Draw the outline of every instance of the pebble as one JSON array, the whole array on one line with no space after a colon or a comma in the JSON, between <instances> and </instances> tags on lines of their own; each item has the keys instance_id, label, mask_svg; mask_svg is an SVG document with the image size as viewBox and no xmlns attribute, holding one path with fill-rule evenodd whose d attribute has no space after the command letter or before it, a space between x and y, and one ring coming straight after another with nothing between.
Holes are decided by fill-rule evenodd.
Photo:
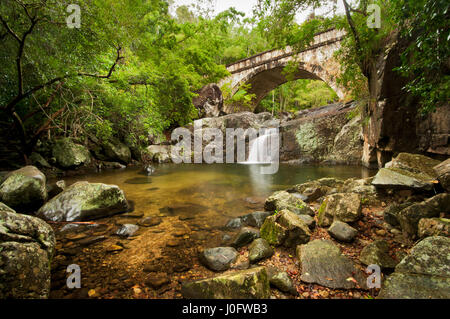
<instances>
[{"instance_id":1,"label":"pebble","mask_svg":"<svg viewBox=\"0 0 450 319\"><path fill-rule=\"evenodd\" d=\"M375 231L377 235L381 236L385 236L387 232L385 232L387 231L383 229L379 229Z\"/></svg>"},{"instance_id":2,"label":"pebble","mask_svg":"<svg viewBox=\"0 0 450 319\"><path fill-rule=\"evenodd\" d=\"M169 239L166 244L169 247L176 247L180 245L180 242L177 240L173 239Z\"/></svg>"}]
</instances>

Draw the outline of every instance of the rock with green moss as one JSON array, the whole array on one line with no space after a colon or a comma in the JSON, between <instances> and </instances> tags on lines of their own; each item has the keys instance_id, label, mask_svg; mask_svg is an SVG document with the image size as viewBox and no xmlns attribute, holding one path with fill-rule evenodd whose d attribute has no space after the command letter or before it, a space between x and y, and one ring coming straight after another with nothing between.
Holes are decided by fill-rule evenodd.
<instances>
[{"instance_id":1,"label":"rock with green moss","mask_svg":"<svg viewBox=\"0 0 450 319\"><path fill-rule=\"evenodd\" d=\"M368 266L374 264L379 266L383 269L390 269L394 268L399 263L389 255L389 246L387 242L383 240L378 240L380 241L375 241L364 247L361 253L359 258L362 263Z\"/></svg>"},{"instance_id":2,"label":"rock with green moss","mask_svg":"<svg viewBox=\"0 0 450 319\"><path fill-rule=\"evenodd\" d=\"M450 213L450 193L444 193L435 196L423 202L417 203L409 206L398 213L397 218L404 234L412 238L416 238L418 231L418 225L419 221L423 218L431 218L438 217L442 213Z\"/></svg>"},{"instance_id":3,"label":"rock with green moss","mask_svg":"<svg viewBox=\"0 0 450 319\"><path fill-rule=\"evenodd\" d=\"M42 207L38 211L37 215L45 220L56 221L83 221L101 218L128 211L129 207L123 191L117 186L98 183L78 182L66 188L62 193L53 198Z\"/></svg>"},{"instance_id":4,"label":"rock with green moss","mask_svg":"<svg viewBox=\"0 0 450 319\"><path fill-rule=\"evenodd\" d=\"M51 168L51 166L47 161L41 154L34 152L30 155L29 159L33 165L42 168Z\"/></svg>"},{"instance_id":5,"label":"rock with green moss","mask_svg":"<svg viewBox=\"0 0 450 319\"><path fill-rule=\"evenodd\" d=\"M309 242L311 235L308 225L296 214L288 210L282 210L276 217L276 222L287 230L287 235L284 241L283 245L287 247L292 247Z\"/></svg>"},{"instance_id":6,"label":"rock with green moss","mask_svg":"<svg viewBox=\"0 0 450 319\"><path fill-rule=\"evenodd\" d=\"M120 141L116 139L114 139L105 143L104 142L103 148L106 156L109 161L116 161L126 165L127 164L131 162L131 152L129 147Z\"/></svg>"},{"instance_id":7,"label":"rock with green moss","mask_svg":"<svg viewBox=\"0 0 450 319\"><path fill-rule=\"evenodd\" d=\"M450 158L445 161L437 165L433 168L434 173L436 174L437 178L444 189L446 189L449 193L450 191Z\"/></svg>"},{"instance_id":8,"label":"rock with green moss","mask_svg":"<svg viewBox=\"0 0 450 319\"><path fill-rule=\"evenodd\" d=\"M355 263L342 254L339 248L329 240L318 239L310 242L308 244L298 246L296 253L301 265L301 280L307 283L316 283L323 286L335 289L351 289L359 287L366 288L366 279L362 272L356 268Z\"/></svg>"},{"instance_id":9,"label":"rock with green moss","mask_svg":"<svg viewBox=\"0 0 450 319\"><path fill-rule=\"evenodd\" d=\"M0 299L9 298L15 299L32 298L47 298L50 291L50 262L54 253L55 245L55 236L52 228L39 218L15 213L15 211L0 202Z\"/></svg>"},{"instance_id":10,"label":"rock with green moss","mask_svg":"<svg viewBox=\"0 0 450 319\"><path fill-rule=\"evenodd\" d=\"M230 273L207 279L185 283L182 286L181 292L184 298L189 299L268 299L270 296L270 286L268 276L265 267L259 267Z\"/></svg>"},{"instance_id":11,"label":"rock with green moss","mask_svg":"<svg viewBox=\"0 0 450 319\"><path fill-rule=\"evenodd\" d=\"M25 212L33 212L43 205L48 196L46 186L46 176L34 166L25 166L25 167L7 174L4 181L0 186L0 200L12 208Z\"/></svg>"},{"instance_id":12,"label":"rock with green moss","mask_svg":"<svg viewBox=\"0 0 450 319\"><path fill-rule=\"evenodd\" d=\"M58 166L65 169L70 169L89 164L91 160L90 154L88 149L84 146L79 144L75 144L71 139L67 138L63 138L56 141L53 147L52 152Z\"/></svg>"},{"instance_id":13,"label":"rock with green moss","mask_svg":"<svg viewBox=\"0 0 450 319\"><path fill-rule=\"evenodd\" d=\"M260 234L261 238L265 239L270 245L277 246L281 246L286 238L287 234L287 229L282 226L276 222L276 216L273 215L266 218L260 230Z\"/></svg>"},{"instance_id":14,"label":"rock with green moss","mask_svg":"<svg viewBox=\"0 0 450 319\"><path fill-rule=\"evenodd\" d=\"M418 234L419 238L423 238L431 236L445 236L450 237L450 219L442 218L423 218L419 220L418 229Z\"/></svg>"},{"instance_id":15,"label":"rock with green moss","mask_svg":"<svg viewBox=\"0 0 450 319\"><path fill-rule=\"evenodd\" d=\"M164 145L152 145L147 148L145 152L145 156L149 158L151 160L156 163L170 163L171 161L171 150L170 146Z\"/></svg>"},{"instance_id":16,"label":"rock with green moss","mask_svg":"<svg viewBox=\"0 0 450 319\"><path fill-rule=\"evenodd\" d=\"M255 263L259 261L270 257L274 254L274 250L273 249L265 239L259 238L255 239L249 247L249 259L250 263Z\"/></svg>"},{"instance_id":17,"label":"rock with green moss","mask_svg":"<svg viewBox=\"0 0 450 319\"><path fill-rule=\"evenodd\" d=\"M319 209L318 216L318 225L322 227L330 226L334 220L336 220L348 223L357 221L361 218L362 214L361 195L353 193L340 193L329 195L324 197L323 201Z\"/></svg>"},{"instance_id":18,"label":"rock with green moss","mask_svg":"<svg viewBox=\"0 0 450 319\"><path fill-rule=\"evenodd\" d=\"M426 176L432 179L437 177L433 167L441 163L438 161L423 155L417 154L404 153L400 153L390 162L385 165L386 168L394 168L405 171L411 172L412 174L416 174Z\"/></svg>"},{"instance_id":19,"label":"rock with green moss","mask_svg":"<svg viewBox=\"0 0 450 319\"><path fill-rule=\"evenodd\" d=\"M394 227L400 226L400 224L398 220L398 214L404 209L414 204L413 202L406 202L402 203L393 203L386 208L383 213L383 217L385 222Z\"/></svg>"},{"instance_id":20,"label":"rock with green moss","mask_svg":"<svg viewBox=\"0 0 450 319\"><path fill-rule=\"evenodd\" d=\"M394 273L387 278L383 285L378 298L383 299L417 298L424 299L450 299L450 238L441 236L432 236L424 239L414 246L410 254L401 261L396 267Z\"/></svg>"},{"instance_id":21,"label":"rock with green moss","mask_svg":"<svg viewBox=\"0 0 450 319\"><path fill-rule=\"evenodd\" d=\"M314 215L314 211L303 201L299 198L292 194L285 191L278 191L273 194L266 200L265 205L265 210L270 211L280 211L286 209L292 212L300 215L304 214L312 216Z\"/></svg>"},{"instance_id":22,"label":"rock with green moss","mask_svg":"<svg viewBox=\"0 0 450 319\"><path fill-rule=\"evenodd\" d=\"M287 272L283 271L281 271L273 267L266 267L266 269L268 273L270 285L274 287L283 292L292 294L293 295L297 295L298 293L295 287L291 278Z\"/></svg>"}]
</instances>

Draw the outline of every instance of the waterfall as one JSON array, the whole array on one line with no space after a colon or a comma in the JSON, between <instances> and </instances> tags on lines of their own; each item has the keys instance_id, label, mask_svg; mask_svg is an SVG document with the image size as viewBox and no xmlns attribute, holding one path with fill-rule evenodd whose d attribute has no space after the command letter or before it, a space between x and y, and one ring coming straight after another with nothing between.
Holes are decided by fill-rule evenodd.
<instances>
[{"instance_id":1,"label":"waterfall","mask_svg":"<svg viewBox=\"0 0 450 319\"><path fill-rule=\"evenodd\" d=\"M257 138L251 141L249 148L250 150L248 160L244 163L248 164L252 164L271 163L273 162L270 149L271 144L271 135L273 134L273 130L264 130L264 134L261 135Z\"/></svg>"}]
</instances>

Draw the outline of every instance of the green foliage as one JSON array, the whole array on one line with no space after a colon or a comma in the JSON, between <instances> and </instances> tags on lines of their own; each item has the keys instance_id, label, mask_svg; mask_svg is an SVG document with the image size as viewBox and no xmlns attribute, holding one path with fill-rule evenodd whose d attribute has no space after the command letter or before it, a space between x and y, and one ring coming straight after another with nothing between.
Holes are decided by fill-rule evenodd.
<instances>
[{"instance_id":1,"label":"green foliage","mask_svg":"<svg viewBox=\"0 0 450 319\"><path fill-rule=\"evenodd\" d=\"M250 88L251 90L251 85L246 83L240 85L236 92L233 94L231 86L231 83L225 83L221 88L224 99L224 104L233 106L240 109L245 108L250 109L253 100L256 96L255 94L249 93Z\"/></svg>"},{"instance_id":2,"label":"green foliage","mask_svg":"<svg viewBox=\"0 0 450 319\"><path fill-rule=\"evenodd\" d=\"M399 0L394 3L392 10L396 21L400 26L402 35L413 40L409 46L402 55L402 65L397 69L401 74L411 79L404 89L421 99L421 113L427 113L435 110L436 106L446 103L450 100L450 49L449 45L450 35L450 14L448 1L442 0L423 0L411 1Z\"/></svg>"}]
</instances>

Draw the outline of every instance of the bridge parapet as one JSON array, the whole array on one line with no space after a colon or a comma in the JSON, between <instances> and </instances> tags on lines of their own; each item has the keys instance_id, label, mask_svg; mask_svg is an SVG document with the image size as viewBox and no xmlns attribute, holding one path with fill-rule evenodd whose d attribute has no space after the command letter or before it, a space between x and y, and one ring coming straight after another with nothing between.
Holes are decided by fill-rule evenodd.
<instances>
[{"instance_id":1,"label":"bridge parapet","mask_svg":"<svg viewBox=\"0 0 450 319\"><path fill-rule=\"evenodd\" d=\"M271 62L303 52L316 49L316 48L334 43L342 40L343 36L345 36L345 31L335 29L332 29L316 34L313 41L312 45L306 49L300 52L295 52L291 47L287 47L284 49L277 49L266 51L245 59L240 60L234 63L227 65L227 70L232 74L244 71L245 70L256 67L262 64Z\"/></svg>"}]
</instances>

